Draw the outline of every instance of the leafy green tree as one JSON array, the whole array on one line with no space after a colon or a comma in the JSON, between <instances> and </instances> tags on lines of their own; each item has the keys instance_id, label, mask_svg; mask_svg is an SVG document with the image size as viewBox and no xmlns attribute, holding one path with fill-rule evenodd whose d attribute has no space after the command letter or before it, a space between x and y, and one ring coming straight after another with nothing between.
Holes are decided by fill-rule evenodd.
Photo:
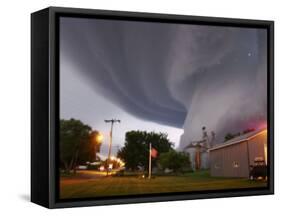
<instances>
[{"instance_id":1,"label":"leafy green tree","mask_svg":"<svg viewBox=\"0 0 281 216\"><path fill-rule=\"evenodd\" d=\"M190 159L188 154L183 152L178 152L172 149L168 152L160 154L159 158L159 162L160 166L164 169L169 168L167 169L171 169L176 172L182 171L190 168Z\"/></svg>"},{"instance_id":2,"label":"leafy green tree","mask_svg":"<svg viewBox=\"0 0 281 216\"><path fill-rule=\"evenodd\" d=\"M165 152L167 152L172 149L173 143L169 141L167 133L160 133L141 131L128 131L125 136L125 144L123 148L118 151L118 156L124 161L126 165L125 165L127 169L136 170L139 166L144 167L146 170L148 166L149 150L149 143L151 143L153 148L157 150L158 154ZM158 159L157 158L152 160L152 166L155 166Z\"/></svg>"},{"instance_id":3,"label":"leafy green tree","mask_svg":"<svg viewBox=\"0 0 281 216\"><path fill-rule=\"evenodd\" d=\"M61 163L68 174L73 168L75 172L75 167L79 164L86 163L84 162L89 161L96 157L96 149L97 141L94 141L98 133L97 131L92 131L91 127L82 123L80 120L73 119L67 120L62 119L60 122L60 157Z\"/></svg>"}]
</instances>

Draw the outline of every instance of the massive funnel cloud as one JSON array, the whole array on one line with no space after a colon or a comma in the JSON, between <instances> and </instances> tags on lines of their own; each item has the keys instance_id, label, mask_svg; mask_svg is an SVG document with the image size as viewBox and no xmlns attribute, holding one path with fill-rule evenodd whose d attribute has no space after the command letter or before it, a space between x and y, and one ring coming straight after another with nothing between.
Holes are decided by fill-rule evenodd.
<instances>
[{"instance_id":1,"label":"massive funnel cloud","mask_svg":"<svg viewBox=\"0 0 281 216\"><path fill-rule=\"evenodd\" d=\"M142 22L101 20L102 19L61 18L60 25L60 56L61 64L72 64L94 90L131 114L139 118L184 129L184 133L181 138L180 148L186 146L191 140L200 138L202 125L213 131L217 134L218 141L222 139L226 132L234 132L250 127L255 127L261 122L266 120L266 30L260 29L206 26L173 24Z\"/></svg>"}]
</instances>

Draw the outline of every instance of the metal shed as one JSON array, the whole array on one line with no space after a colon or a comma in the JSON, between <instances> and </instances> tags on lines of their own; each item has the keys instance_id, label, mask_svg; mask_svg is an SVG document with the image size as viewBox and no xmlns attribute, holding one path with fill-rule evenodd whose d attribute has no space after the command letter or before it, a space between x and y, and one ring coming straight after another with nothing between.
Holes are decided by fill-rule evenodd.
<instances>
[{"instance_id":1,"label":"metal shed","mask_svg":"<svg viewBox=\"0 0 281 216\"><path fill-rule=\"evenodd\" d=\"M234 138L220 145L217 145L209 150L210 160L210 170L211 176L234 177L249 177L250 170L250 166L254 164L255 160L264 160L267 165L267 129L262 129L256 131L250 132Z\"/></svg>"}]
</instances>

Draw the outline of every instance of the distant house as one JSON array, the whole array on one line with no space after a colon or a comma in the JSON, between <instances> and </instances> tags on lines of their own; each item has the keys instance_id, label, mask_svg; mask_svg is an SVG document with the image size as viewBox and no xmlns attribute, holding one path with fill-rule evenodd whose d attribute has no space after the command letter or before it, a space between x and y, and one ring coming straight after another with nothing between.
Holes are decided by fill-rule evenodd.
<instances>
[{"instance_id":1,"label":"distant house","mask_svg":"<svg viewBox=\"0 0 281 216\"><path fill-rule=\"evenodd\" d=\"M211 176L234 177L249 177L250 170L250 166L253 165L256 160L263 160L267 165L267 132L266 128L261 130L254 131L234 138L220 145L217 145L209 149L210 169Z\"/></svg>"}]
</instances>

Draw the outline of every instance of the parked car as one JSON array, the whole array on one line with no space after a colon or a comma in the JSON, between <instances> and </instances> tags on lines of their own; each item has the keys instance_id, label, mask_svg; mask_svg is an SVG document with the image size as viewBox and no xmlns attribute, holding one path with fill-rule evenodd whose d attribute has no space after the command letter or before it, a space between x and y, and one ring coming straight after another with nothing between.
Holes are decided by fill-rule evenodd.
<instances>
[{"instance_id":1,"label":"parked car","mask_svg":"<svg viewBox=\"0 0 281 216\"><path fill-rule=\"evenodd\" d=\"M267 166L264 160L255 160L253 165L250 166L250 179L252 180L261 179L265 179L263 180L267 179Z\"/></svg>"}]
</instances>

